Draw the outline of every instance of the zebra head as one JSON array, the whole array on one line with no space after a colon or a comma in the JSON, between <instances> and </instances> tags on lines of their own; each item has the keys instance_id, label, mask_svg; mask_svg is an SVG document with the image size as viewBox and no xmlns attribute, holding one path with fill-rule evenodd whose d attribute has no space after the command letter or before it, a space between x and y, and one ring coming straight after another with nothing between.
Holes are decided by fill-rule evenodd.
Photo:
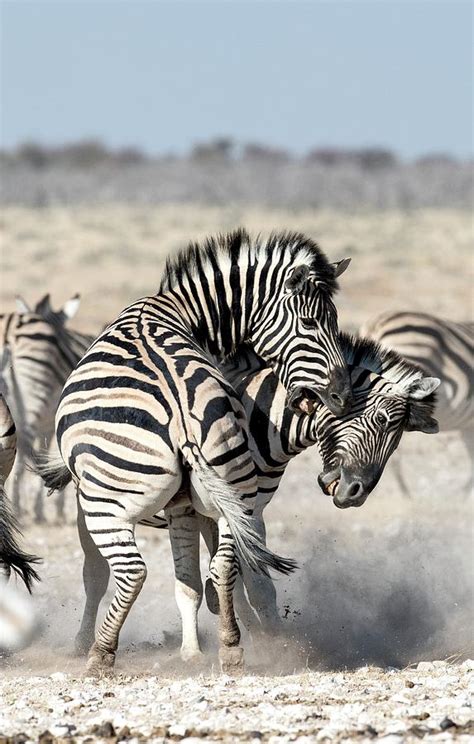
<instances>
[{"instance_id":1,"label":"zebra head","mask_svg":"<svg viewBox=\"0 0 474 744\"><path fill-rule=\"evenodd\" d=\"M435 404L434 392L441 382L438 378L424 377L420 369L402 359L395 352L378 347L375 343L360 339L354 340L344 336L342 340L351 375L353 398L353 404L350 414L338 419L329 411L322 406L315 412L318 445L323 462L323 471L318 478L319 485L325 493L332 496L334 504L339 508L362 505L377 484L388 460L397 447L404 431L438 432L438 424L432 416Z\"/></svg>"},{"instance_id":2,"label":"zebra head","mask_svg":"<svg viewBox=\"0 0 474 744\"><path fill-rule=\"evenodd\" d=\"M347 365L340 344L337 313L332 297L337 286L335 281L349 265L350 258L331 264L326 263L323 275L320 265L316 268L306 264L289 267L284 284L284 290L281 297L275 296L262 313L255 328L252 343L256 352L270 364L288 392L287 403L292 410L307 413L313 413L315 402L320 401L336 416L344 415L350 409L352 402L351 383Z\"/></svg>"}]
</instances>

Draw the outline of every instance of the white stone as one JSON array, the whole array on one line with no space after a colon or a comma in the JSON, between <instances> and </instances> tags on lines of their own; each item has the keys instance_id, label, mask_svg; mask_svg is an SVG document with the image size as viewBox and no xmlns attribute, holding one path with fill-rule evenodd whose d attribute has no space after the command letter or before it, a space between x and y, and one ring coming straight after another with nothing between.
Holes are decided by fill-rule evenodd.
<instances>
[{"instance_id":1,"label":"white stone","mask_svg":"<svg viewBox=\"0 0 474 744\"><path fill-rule=\"evenodd\" d=\"M431 662L426 661L422 661L418 663L417 668L418 671L433 671L435 668L434 664Z\"/></svg>"},{"instance_id":2,"label":"white stone","mask_svg":"<svg viewBox=\"0 0 474 744\"><path fill-rule=\"evenodd\" d=\"M66 679L67 679L67 675L65 673L61 672L55 672L50 675L50 679L51 679L55 681L62 681Z\"/></svg>"}]
</instances>

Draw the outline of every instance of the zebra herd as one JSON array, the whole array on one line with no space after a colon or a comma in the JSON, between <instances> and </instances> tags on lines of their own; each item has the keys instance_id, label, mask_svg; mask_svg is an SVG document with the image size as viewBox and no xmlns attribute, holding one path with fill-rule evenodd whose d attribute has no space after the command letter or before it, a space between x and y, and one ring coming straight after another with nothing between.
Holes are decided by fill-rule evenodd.
<instances>
[{"instance_id":1,"label":"zebra herd","mask_svg":"<svg viewBox=\"0 0 474 744\"><path fill-rule=\"evenodd\" d=\"M426 317L417 329L440 343L413 342L417 356L385 346L384 328L395 337L396 318L375 321L370 334L384 344L340 333L333 299L348 259L331 264L315 243L301 234L281 233L255 240L242 230L190 247L168 260L159 291L130 305L95 340L69 330L65 324L77 308L77 297L55 314L46 298L34 309L3 316L2 381L23 442L23 454L51 436L48 418L56 410L57 457L45 460L35 457L38 470L49 489L63 489L71 480L77 489L79 534L84 553L86 604L75 647L88 655L87 674L99 675L113 668L120 630L146 578L146 567L135 540L135 524L168 528L175 568L175 594L182 621L182 658L199 656L198 613L203 593L199 564L200 533L204 538L211 556L205 600L219 616L219 655L223 669L240 668L243 656L234 602L245 625L275 633L281 626L270 569L283 573L295 570L295 562L276 554L267 547L263 511L274 495L291 458L316 443L324 467L317 481L338 508L362 505L376 484L405 431L436 432L435 391L441 380L445 409L466 410L472 399L472 374L472 330ZM117 589L101 625L94 631L98 609L112 569ZM404 315L399 325L400 346L409 348L409 319ZM0 559L16 568L3 546ZM0 535L7 534L8 518L0 522ZM466 429L472 419L464 414L458 419ZM20 489L13 500L19 507ZM42 514L38 496L36 514Z\"/></svg>"}]
</instances>

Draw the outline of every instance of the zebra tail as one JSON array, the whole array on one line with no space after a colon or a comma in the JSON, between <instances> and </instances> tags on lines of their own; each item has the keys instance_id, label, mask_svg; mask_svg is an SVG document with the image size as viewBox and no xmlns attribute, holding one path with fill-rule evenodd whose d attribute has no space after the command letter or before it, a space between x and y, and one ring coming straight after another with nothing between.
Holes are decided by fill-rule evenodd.
<instances>
[{"instance_id":1,"label":"zebra tail","mask_svg":"<svg viewBox=\"0 0 474 744\"><path fill-rule=\"evenodd\" d=\"M0 562L6 569L8 576L12 570L21 577L30 593L32 590L32 585L34 581L39 581L40 579L37 573L33 568L33 564L40 562L41 559L36 556L23 552L18 544L17 539L21 533L17 521L14 516L7 501L5 492L3 486L0 486Z\"/></svg>"},{"instance_id":2,"label":"zebra tail","mask_svg":"<svg viewBox=\"0 0 474 744\"><path fill-rule=\"evenodd\" d=\"M297 568L297 563L293 560L279 556L267 548L254 528L252 516L246 513L239 494L227 482L223 480L207 462L197 446L187 448L183 454L193 469L206 492L217 509L227 521L240 558L253 570L268 574L268 569L272 569L278 573L289 574Z\"/></svg>"},{"instance_id":3,"label":"zebra tail","mask_svg":"<svg viewBox=\"0 0 474 744\"><path fill-rule=\"evenodd\" d=\"M45 485L48 489L48 496L58 490L63 490L72 480L72 476L70 472L59 455L51 456L44 452L42 453L34 453L34 470L42 479Z\"/></svg>"}]
</instances>

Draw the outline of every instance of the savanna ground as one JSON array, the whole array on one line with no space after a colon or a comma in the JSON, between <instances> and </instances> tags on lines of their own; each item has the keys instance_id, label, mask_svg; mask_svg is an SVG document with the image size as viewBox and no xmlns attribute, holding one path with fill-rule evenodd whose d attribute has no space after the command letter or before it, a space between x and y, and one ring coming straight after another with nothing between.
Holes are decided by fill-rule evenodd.
<instances>
[{"instance_id":1,"label":"savanna ground","mask_svg":"<svg viewBox=\"0 0 474 744\"><path fill-rule=\"evenodd\" d=\"M361 510L338 511L317 487L318 454L310 450L292 463L267 517L270 546L299 560L299 572L277 583L286 636L253 641L244 631L247 675L234 679L219 675L213 618L203 606L201 620L206 660L198 670L182 664L179 658L179 623L173 595L172 566L166 534L140 528L139 543L150 571L145 586L125 625L117 658L117 677L97 682L81 677L84 662L71 654L82 608L81 551L74 529L74 495L67 493L67 525L56 526L54 499L46 503L47 527L24 522L25 545L44 558L34 600L40 628L30 647L0 662L0 742L21 733L34 740L47 729L57 740L116 739L238 741L345 741L382 738L384 742L470 740L474 734L470 692L472 669L473 570L472 497L465 489L470 467L469 456L455 434L426 435L406 434L400 448L404 475L412 491L411 499L401 496L391 468ZM471 316L472 268L472 225L469 213L451 210L354 213L184 206L132 207L118 206L35 209L10 207L2 209L2 308L12 308L15 293L32 302L48 290L57 305L79 290L83 304L72 326L88 332L97 331L129 302L157 289L165 255L193 239L242 225L253 232L296 228L314 237L333 260L352 255L353 263L342 279L338 303L341 327L354 329L372 314L388 309L417 309L464 321Z\"/></svg>"}]
</instances>

